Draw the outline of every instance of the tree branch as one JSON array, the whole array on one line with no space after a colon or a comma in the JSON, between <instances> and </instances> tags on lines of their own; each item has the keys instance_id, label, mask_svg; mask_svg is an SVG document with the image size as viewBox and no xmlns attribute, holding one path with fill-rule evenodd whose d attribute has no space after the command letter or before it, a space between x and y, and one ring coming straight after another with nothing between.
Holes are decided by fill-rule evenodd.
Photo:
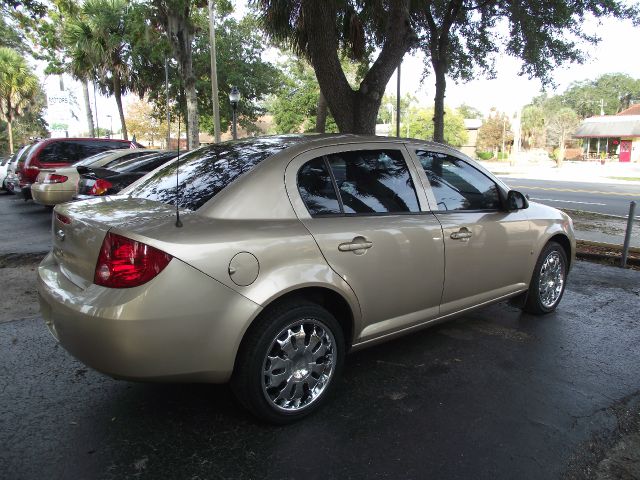
<instances>
[{"instance_id":1,"label":"tree branch","mask_svg":"<svg viewBox=\"0 0 640 480\"><path fill-rule=\"evenodd\" d=\"M409 12L409 0L391 0L390 5L389 18L387 23L386 38L380 53L368 72L362 80L360 88L361 93L367 94L372 91L384 90L389 79L400 63L404 55L409 49L417 37L410 23Z\"/></svg>"}]
</instances>

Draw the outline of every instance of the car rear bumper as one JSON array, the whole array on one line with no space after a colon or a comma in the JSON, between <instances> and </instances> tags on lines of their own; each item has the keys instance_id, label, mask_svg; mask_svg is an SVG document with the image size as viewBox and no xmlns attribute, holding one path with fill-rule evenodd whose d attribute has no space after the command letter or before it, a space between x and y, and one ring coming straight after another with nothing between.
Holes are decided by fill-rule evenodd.
<instances>
[{"instance_id":1,"label":"car rear bumper","mask_svg":"<svg viewBox=\"0 0 640 480\"><path fill-rule=\"evenodd\" d=\"M50 186L37 183L31 187L31 192L34 202L44 205L51 206L71 201L76 193L75 189L71 190L67 190L48 188Z\"/></svg>"},{"instance_id":2,"label":"car rear bumper","mask_svg":"<svg viewBox=\"0 0 640 480\"><path fill-rule=\"evenodd\" d=\"M128 289L111 289L92 284L84 289L71 282L50 253L42 262L38 269L38 289L42 315L51 332L65 349L88 366L116 378L147 381L192 381L217 383L227 381L231 376L239 343L249 323L259 312L261 307L197 270L174 258L162 273L145 285Z\"/></svg>"}]
</instances>

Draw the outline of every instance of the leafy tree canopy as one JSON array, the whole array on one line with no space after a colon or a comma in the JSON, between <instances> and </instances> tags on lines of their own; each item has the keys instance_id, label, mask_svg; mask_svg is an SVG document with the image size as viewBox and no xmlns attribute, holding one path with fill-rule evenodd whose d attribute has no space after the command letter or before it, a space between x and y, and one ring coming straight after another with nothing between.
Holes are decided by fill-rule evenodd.
<instances>
[{"instance_id":1,"label":"leafy tree canopy","mask_svg":"<svg viewBox=\"0 0 640 480\"><path fill-rule=\"evenodd\" d=\"M401 124L401 135L404 136L428 140L433 140L434 134L434 125L433 121L434 112L434 108L420 108L412 107L408 111L405 117L406 121ZM448 144L455 147L460 147L466 143L468 139L468 134L465 128L464 121L464 117L454 110L447 108L446 113L444 127L444 141Z\"/></svg>"},{"instance_id":2,"label":"leafy tree canopy","mask_svg":"<svg viewBox=\"0 0 640 480\"><path fill-rule=\"evenodd\" d=\"M514 137L511 128L511 123L509 117L505 114L494 111L485 121L478 131L478 138L477 142L478 150L491 151L497 152L498 150L502 150L502 145L508 146L509 143L512 142Z\"/></svg>"},{"instance_id":3,"label":"leafy tree canopy","mask_svg":"<svg viewBox=\"0 0 640 480\"><path fill-rule=\"evenodd\" d=\"M586 18L612 17L640 21L640 6L617 0L580 0L568 3L560 0L544 1L508 2L504 0L435 0L427 2L392 0L385 2L364 2L357 0L253 0L258 7L265 30L275 39L286 43L311 61L323 92L341 130L347 132L372 133L385 86L404 55L413 48L424 52L428 63L427 72L434 74L436 85L434 124L434 139L443 141L446 77L464 81L475 77L478 71L493 75L496 54L509 54L522 60L521 74L542 79L543 83L550 83L554 67L567 62L580 62L584 60L583 46L599 41L597 37L584 30ZM379 52L356 90L351 89L345 79L338 60L340 50L359 60L371 59L373 51ZM505 25L508 31L506 37L502 29Z\"/></svg>"},{"instance_id":4,"label":"leafy tree canopy","mask_svg":"<svg viewBox=\"0 0 640 480\"><path fill-rule=\"evenodd\" d=\"M268 111L272 113L275 126L275 133L293 133L314 131L316 123L317 106L320 93L320 89L315 77L313 70L305 61L290 59L283 65L283 83L276 96L271 99L268 105ZM334 120L329 116L326 128L326 132L337 132L337 127Z\"/></svg>"}]
</instances>

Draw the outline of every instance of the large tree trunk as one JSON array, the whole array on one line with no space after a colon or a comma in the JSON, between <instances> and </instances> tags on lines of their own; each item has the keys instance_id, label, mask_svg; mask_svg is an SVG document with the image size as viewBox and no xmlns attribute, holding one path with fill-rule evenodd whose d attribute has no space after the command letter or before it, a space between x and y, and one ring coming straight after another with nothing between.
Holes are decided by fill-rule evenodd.
<instances>
[{"instance_id":1,"label":"large tree trunk","mask_svg":"<svg viewBox=\"0 0 640 480\"><path fill-rule=\"evenodd\" d=\"M446 86L446 75L449 69L449 60L451 55L450 48L450 31L455 20L462 8L463 4L463 0L451 0L446 6L442 21L438 24L432 15L430 2L425 2L423 12L428 25L429 35L429 48L432 64L436 78L436 91L434 99L434 141L444 143L444 102Z\"/></svg>"},{"instance_id":2,"label":"large tree trunk","mask_svg":"<svg viewBox=\"0 0 640 480\"><path fill-rule=\"evenodd\" d=\"M327 103L326 99L321 91L319 95L316 116L315 133L325 133L326 129L327 109Z\"/></svg>"},{"instance_id":3,"label":"large tree trunk","mask_svg":"<svg viewBox=\"0 0 640 480\"><path fill-rule=\"evenodd\" d=\"M416 36L409 23L409 0L394 0L390 1L386 39L378 57L362 81L358 90L354 91L349 84L342 69L338 55L338 45L335 20L337 14L334 3L314 0L302 0L302 11L309 40L307 53L314 68L318 82L340 131L344 133L375 134L375 126L378 110L388 81L415 40Z\"/></svg>"},{"instance_id":4,"label":"large tree trunk","mask_svg":"<svg viewBox=\"0 0 640 480\"><path fill-rule=\"evenodd\" d=\"M191 49L189 49L189 55L184 59L183 70L185 85L185 90L187 117L187 123L186 127L187 131L187 147L189 150L197 148L200 146L199 141L199 119L197 105L197 95L195 85L195 78L193 72Z\"/></svg>"},{"instance_id":5,"label":"large tree trunk","mask_svg":"<svg viewBox=\"0 0 640 480\"><path fill-rule=\"evenodd\" d=\"M9 118L9 120L7 120L7 129L9 144L9 153L12 154L14 153L13 137L12 132L12 122Z\"/></svg>"},{"instance_id":6,"label":"large tree trunk","mask_svg":"<svg viewBox=\"0 0 640 480\"><path fill-rule=\"evenodd\" d=\"M114 93L118 109L120 119L121 123L121 130L123 139L128 140L128 136L127 131L123 109L122 103L121 92L121 83L120 79L118 75L114 75L113 80Z\"/></svg>"},{"instance_id":7,"label":"large tree trunk","mask_svg":"<svg viewBox=\"0 0 640 480\"><path fill-rule=\"evenodd\" d=\"M192 54L192 48L193 34L190 30L188 23L189 12L188 9L178 15L174 12L167 12L167 30L169 34L174 55L178 61L184 83L184 88L186 100L187 120L186 131L187 129L187 149L199 148L199 119L197 105L197 94L195 86L195 79L193 71Z\"/></svg>"},{"instance_id":8,"label":"large tree trunk","mask_svg":"<svg viewBox=\"0 0 640 480\"><path fill-rule=\"evenodd\" d=\"M92 112L90 104L89 92L88 87L88 80L84 79L81 79L82 89L85 109L88 129L89 137L96 137L95 133Z\"/></svg>"},{"instance_id":9,"label":"large tree trunk","mask_svg":"<svg viewBox=\"0 0 640 480\"><path fill-rule=\"evenodd\" d=\"M433 141L437 142L444 143L444 114L445 116L444 102L446 86L446 67L443 66L441 62L433 61L433 66L436 78L436 87L434 101L434 115L433 119L434 127L434 132Z\"/></svg>"}]
</instances>

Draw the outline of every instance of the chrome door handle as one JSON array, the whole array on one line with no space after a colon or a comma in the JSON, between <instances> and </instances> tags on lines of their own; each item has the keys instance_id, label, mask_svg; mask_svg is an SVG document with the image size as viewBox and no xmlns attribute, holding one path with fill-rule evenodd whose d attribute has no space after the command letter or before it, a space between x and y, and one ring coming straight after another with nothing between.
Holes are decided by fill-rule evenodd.
<instances>
[{"instance_id":1,"label":"chrome door handle","mask_svg":"<svg viewBox=\"0 0 640 480\"><path fill-rule=\"evenodd\" d=\"M338 245L338 250L342 252L364 253L365 251L373 246L373 242L368 241L363 237L356 237L350 242L342 243Z\"/></svg>"},{"instance_id":2,"label":"chrome door handle","mask_svg":"<svg viewBox=\"0 0 640 480\"><path fill-rule=\"evenodd\" d=\"M468 239L472 237L472 232L468 230L469 229L463 227L458 231L450 234L450 238L456 240L463 240Z\"/></svg>"}]
</instances>

